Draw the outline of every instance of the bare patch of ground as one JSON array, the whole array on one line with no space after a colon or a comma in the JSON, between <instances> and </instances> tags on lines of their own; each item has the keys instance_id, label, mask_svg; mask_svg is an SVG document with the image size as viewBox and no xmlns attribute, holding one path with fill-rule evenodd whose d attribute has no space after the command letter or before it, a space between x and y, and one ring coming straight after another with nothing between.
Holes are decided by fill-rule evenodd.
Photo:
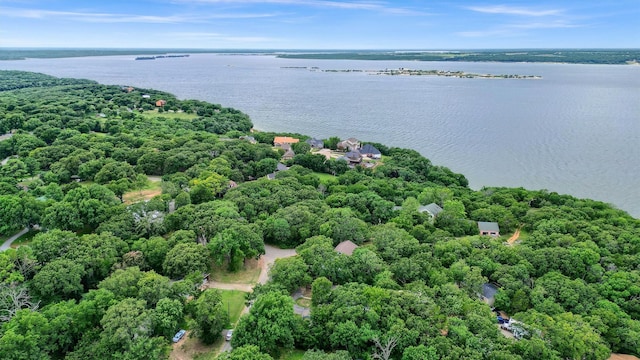
<instances>
[{"instance_id":1,"label":"bare patch of ground","mask_svg":"<svg viewBox=\"0 0 640 360\"><path fill-rule=\"evenodd\" d=\"M215 345L204 345L199 339L195 338L190 338L189 336L191 332L188 330L184 337L179 342L172 344L172 350L170 354L169 359L174 360L189 360L193 359L196 355L209 352L214 349Z\"/></svg>"},{"instance_id":2,"label":"bare patch of ground","mask_svg":"<svg viewBox=\"0 0 640 360\"><path fill-rule=\"evenodd\" d=\"M345 152L339 152L328 149L324 148L326 149L321 149L312 153L316 154L320 154L325 156L327 160L328 159L337 158L345 154L343 153Z\"/></svg>"},{"instance_id":3,"label":"bare patch of ground","mask_svg":"<svg viewBox=\"0 0 640 360\"><path fill-rule=\"evenodd\" d=\"M162 189L146 189L140 191L138 190L123 194L123 199L125 204L130 204L142 201L151 199L154 197L162 194Z\"/></svg>"},{"instance_id":4,"label":"bare patch of ground","mask_svg":"<svg viewBox=\"0 0 640 360\"><path fill-rule=\"evenodd\" d=\"M612 353L610 358L607 360L640 360L638 357L631 355L622 354L618 354Z\"/></svg>"},{"instance_id":5,"label":"bare patch of ground","mask_svg":"<svg viewBox=\"0 0 640 360\"><path fill-rule=\"evenodd\" d=\"M513 243L514 243L519 239L520 235L520 228L518 228L514 233L507 241L509 245L513 245Z\"/></svg>"}]
</instances>

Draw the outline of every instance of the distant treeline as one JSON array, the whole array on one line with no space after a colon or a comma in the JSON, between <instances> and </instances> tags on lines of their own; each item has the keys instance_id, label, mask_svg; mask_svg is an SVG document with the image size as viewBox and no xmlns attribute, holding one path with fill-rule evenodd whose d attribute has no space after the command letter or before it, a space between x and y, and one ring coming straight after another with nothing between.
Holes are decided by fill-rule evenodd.
<instances>
[{"instance_id":1,"label":"distant treeline","mask_svg":"<svg viewBox=\"0 0 640 360\"><path fill-rule=\"evenodd\" d=\"M0 48L0 60L23 60L27 58L60 58L77 57L100 56L135 55L164 55L172 53L243 53L246 51L240 50L216 50L194 49L18 49ZM250 53L263 53L272 51L251 50Z\"/></svg>"},{"instance_id":2,"label":"distant treeline","mask_svg":"<svg viewBox=\"0 0 640 360\"><path fill-rule=\"evenodd\" d=\"M0 60L23 60L27 58L56 58L98 56L133 55L163 55L171 53L208 53L231 54L274 54L281 58L300 59L335 59L358 60L402 60L425 61L457 61L480 62L552 62L586 64L618 64L637 63L640 59L640 49L590 49L586 50L566 49L522 50L424 51L383 51L379 50L359 51L293 50L276 50L268 49L262 50L230 49L20 49L0 48Z\"/></svg>"},{"instance_id":3,"label":"distant treeline","mask_svg":"<svg viewBox=\"0 0 640 360\"><path fill-rule=\"evenodd\" d=\"M473 51L424 52L414 51L407 52L395 51L377 52L373 51L365 52L335 52L313 53L293 53L277 55L282 58L301 59L333 59L356 60L401 60L424 61L454 61L477 62L542 62L547 63L552 62L586 64L623 64L637 62L640 58L640 50L636 49L612 50L574 50L554 49L552 50L541 50Z\"/></svg>"}]
</instances>

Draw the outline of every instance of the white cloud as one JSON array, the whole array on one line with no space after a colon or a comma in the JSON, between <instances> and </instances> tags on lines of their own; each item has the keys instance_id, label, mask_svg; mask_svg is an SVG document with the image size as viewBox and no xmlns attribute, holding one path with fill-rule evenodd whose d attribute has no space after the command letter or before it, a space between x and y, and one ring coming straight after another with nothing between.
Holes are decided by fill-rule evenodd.
<instances>
[{"instance_id":1,"label":"white cloud","mask_svg":"<svg viewBox=\"0 0 640 360\"><path fill-rule=\"evenodd\" d=\"M0 7L0 16L36 19L44 19L59 18L77 21L95 23L183 23L202 22L212 19L238 19L261 18L276 16L276 14L264 13L219 13L207 15L173 15L161 16L111 13L87 12L58 11L38 9L6 8Z\"/></svg>"},{"instance_id":2,"label":"white cloud","mask_svg":"<svg viewBox=\"0 0 640 360\"><path fill-rule=\"evenodd\" d=\"M465 7L469 10L482 13L492 14L513 15L535 17L554 16L561 15L564 11L559 9L538 10L526 8L506 6L504 5L496 5L494 6L475 6Z\"/></svg>"},{"instance_id":3,"label":"white cloud","mask_svg":"<svg viewBox=\"0 0 640 360\"><path fill-rule=\"evenodd\" d=\"M304 6L328 8L334 8L352 10L360 10L375 11L403 15L427 15L427 13L420 11L407 8L391 6L388 2L376 1L337 1L315 0L174 0L174 2L181 3L204 3L213 4L217 3L238 4L273 4L299 6Z\"/></svg>"},{"instance_id":4,"label":"white cloud","mask_svg":"<svg viewBox=\"0 0 640 360\"><path fill-rule=\"evenodd\" d=\"M507 26L511 28L526 29L540 29L563 28L573 28L580 27L580 25L572 24L562 21L556 21L552 22L536 22L528 23L514 24Z\"/></svg>"}]
</instances>

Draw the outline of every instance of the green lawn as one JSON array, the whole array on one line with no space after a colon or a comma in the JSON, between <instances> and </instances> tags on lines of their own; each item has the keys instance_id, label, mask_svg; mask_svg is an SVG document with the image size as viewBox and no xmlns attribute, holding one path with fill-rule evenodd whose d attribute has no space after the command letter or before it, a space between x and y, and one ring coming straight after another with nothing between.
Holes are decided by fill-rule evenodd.
<instances>
[{"instance_id":1,"label":"green lawn","mask_svg":"<svg viewBox=\"0 0 640 360\"><path fill-rule=\"evenodd\" d=\"M144 111L141 115L146 118L157 118L157 117L169 119L174 119L176 118L182 120L191 120L195 119L199 117L196 113L174 112L170 112L166 111L161 113L156 109L154 110Z\"/></svg>"},{"instance_id":2,"label":"green lawn","mask_svg":"<svg viewBox=\"0 0 640 360\"><path fill-rule=\"evenodd\" d=\"M337 178L333 175L325 173L316 172L312 173L317 176L323 184L327 185L330 184L335 183L337 182Z\"/></svg>"},{"instance_id":3,"label":"green lawn","mask_svg":"<svg viewBox=\"0 0 640 360\"><path fill-rule=\"evenodd\" d=\"M41 232L39 231L30 230L30 231L14 241L11 246L11 248L16 248L23 245L27 245L31 242L32 238Z\"/></svg>"},{"instance_id":4,"label":"green lawn","mask_svg":"<svg viewBox=\"0 0 640 360\"><path fill-rule=\"evenodd\" d=\"M311 307L311 300L306 298L301 298L303 297L299 298L295 301L297 305L304 307Z\"/></svg>"},{"instance_id":5,"label":"green lawn","mask_svg":"<svg viewBox=\"0 0 640 360\"><path fill-rule=\"evenodd\" d=\"M303 358L305 351L303 350L294 349L292 350L283 350L281 356L280 355L280 360L300 360Z\"/></svg>"},{"instance_id":6,"label":"green lawn","mask_svg":"<svg viewBox=\"0 0 640 360\"><path fill-rule=\"evenodd\" d=\"M219 290L222 294L222 300L224 308L228 309L230 322L234 328L240 316L242 311L245 305L245 297L246 293L238 290Z\"/></svg>"}]
</instances>

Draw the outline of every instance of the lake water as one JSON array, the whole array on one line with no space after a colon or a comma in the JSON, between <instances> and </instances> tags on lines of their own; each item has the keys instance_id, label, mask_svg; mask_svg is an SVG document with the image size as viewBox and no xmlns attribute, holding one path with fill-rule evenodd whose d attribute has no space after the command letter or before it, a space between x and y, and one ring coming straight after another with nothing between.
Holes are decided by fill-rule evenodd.
<instances>
[{"instance_id":1,"label":"lake water","mask_svg":"<svg viewBox=\"0 0 640 360\"><path fill-rule=\"evenodd\" d=\"M637 218L640 214L640 66L597 65L472 63L278 59L272 56L197 54L186 58L159 59L151 61L135 61L133 56L96 57L57 59L32 59L24 61L0 61L0 68L41 72L57 76L93 79L101 83L160 89L174 94L180 98L194 98L236 108L250 115L258 130L297 132L323 138L331 136L350 137L418 150L435 164L443 165L466 175L472 188L487 186L504 186L542 189L605 201L629 212ZM363 73L332 73L285 67L318 67L322 69L388 69L398 68L456 70L474 73L541 75L540 80L490 79L468 79L422 76L376 76Z\"/></svg>"}]
</instances>

